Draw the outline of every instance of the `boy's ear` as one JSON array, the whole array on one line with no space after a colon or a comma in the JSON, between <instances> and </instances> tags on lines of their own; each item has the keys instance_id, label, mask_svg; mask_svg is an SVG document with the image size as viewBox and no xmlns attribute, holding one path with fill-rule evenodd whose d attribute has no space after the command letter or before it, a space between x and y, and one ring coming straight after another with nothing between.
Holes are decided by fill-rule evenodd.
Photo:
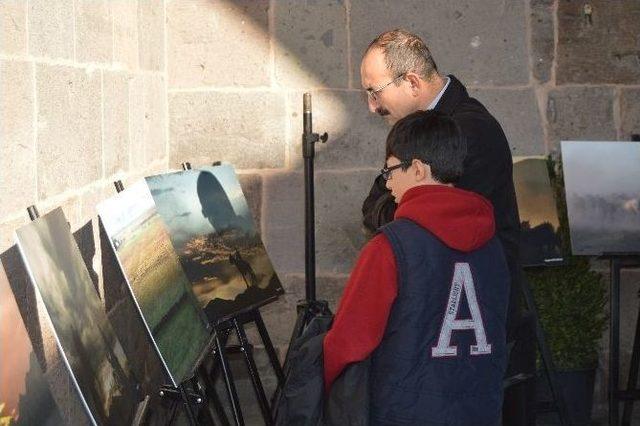
<instances>
[{"instance_id":1,"label":"boy's ear","mask_svg":"<svg viewBox=\"0 0 640 426\"><path fill-rule=\"evenodd\" d=\"M415 175L416 181L421 181L427 178L431 178L431 170L430 166L426 164L419 160L413 160L415 166Z\"/></svg>"}]
</instances>

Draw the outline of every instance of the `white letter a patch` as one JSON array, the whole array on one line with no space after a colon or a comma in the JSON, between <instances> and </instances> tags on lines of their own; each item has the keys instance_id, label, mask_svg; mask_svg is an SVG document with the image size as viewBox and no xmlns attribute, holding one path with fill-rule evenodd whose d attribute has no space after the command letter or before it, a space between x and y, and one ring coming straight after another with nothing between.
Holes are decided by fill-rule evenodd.
<instances>
[{"instance_id":1,"label":"white letter a patch","mask_svg":"<svg viewBox=\"0 0 640 426\"><path fill-rule=\"evenodd\" d=\"M432 347L432 357L449 357L457 355L457 346L451 346L451 338L453 330L473 330L475 335L476 345L471 345L470 350L470 355L482 355L491 353L491 344L487 344L486 334L475 290L474 282L469 263L456 263L451 288L439 337L437 346ZM466 296L471 316L471 319L457 319L458 312L463 291Z\"/></svg>"}]
</instances>

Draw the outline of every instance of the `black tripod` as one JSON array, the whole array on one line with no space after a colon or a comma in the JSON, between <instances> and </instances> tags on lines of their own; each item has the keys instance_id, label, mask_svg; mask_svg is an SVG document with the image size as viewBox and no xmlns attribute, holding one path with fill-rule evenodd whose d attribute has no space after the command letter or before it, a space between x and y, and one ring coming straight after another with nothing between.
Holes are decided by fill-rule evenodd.
<instances>
[{"instance_id":1,"label":"black tripod","mask_svg":"<svg viewBox=\"0 0 640 426\"><path fill-rule=\"evenodd\" d=\"M319 142L325 143L329 137L326 132L321 135L312 132L312 115L311 94L306 92L303 96L303 130L302 141L304 165L305 189L305 299L299 302L297 306L297 317L290 341L289 348L292 342L302 335L303 331L313 318L319 315L331 315L327 301L316 299L315 245L315 215L314 192L314 171L315 143ZM283 369L286 377L289 370L289 349L285 357ZM276 401L281 388L279 386L274 397Z\"/></svg>"}]
</instances>

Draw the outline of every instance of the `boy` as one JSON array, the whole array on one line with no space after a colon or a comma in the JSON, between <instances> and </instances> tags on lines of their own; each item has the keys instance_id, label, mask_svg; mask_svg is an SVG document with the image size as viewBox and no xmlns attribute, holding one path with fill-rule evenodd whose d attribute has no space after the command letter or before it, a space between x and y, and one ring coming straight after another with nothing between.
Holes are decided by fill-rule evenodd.
<instances>
[{"instance_id":1,"label":"boy","mask_svg":"<svg viewBox=\"0 0 640 426\"><path fill-rule=\"evenodd\" d=\"M384 227L363 249L347 284L332 327L323 342L325 387L328 393L334 380L348 364L371 357L370 384L370 421L372 425L410 424L415 425L499 425L502 400L502 383L507 361L505 326L509 289L509 275L502 248L496 236L493 209L489 201L479 195L452 187L461 174L467 147L458 127L450 117L434 111L418 111L396 122L388 136L386 146L386 165L381 173L398 206L393 221Z\"/></svg>"}]
</instances>

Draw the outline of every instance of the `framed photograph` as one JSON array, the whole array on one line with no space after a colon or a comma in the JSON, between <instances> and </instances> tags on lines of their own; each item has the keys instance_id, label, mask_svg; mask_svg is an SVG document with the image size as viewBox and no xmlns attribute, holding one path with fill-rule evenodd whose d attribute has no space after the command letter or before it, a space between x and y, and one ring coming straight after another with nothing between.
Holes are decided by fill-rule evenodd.
<instances>
[{"instance_id":1,"label":"framed photograph","mask_svg":"<svg viewBox=\"0 0 640 426\"><path fill-rule=\"evenodd\" d=\"M100 203L97 208L100 218L145 326L174 386L178 385L192 376L211 340L209 324L199 308L170 240L168 230L157 213L154 201L145 182L141 180L129 188Z\"/></svg>"},{"instance_id":2,"label":"framed photograph","mask_svg":"<svg viewBox=\"0 0 640 426\"><path fill-rule=\"evenodd\" d=\"M513 178L521 224L521 234L520 257L523 266L557 265L563 263L564 259L561 253L561 244L559 232L559 220L556 202L548 171L547 160L542 157L514 157Z\"/></svg>"},{"instance_id":3,"label":"framed photograph","mask_svg":"<svg viewBox=\"0 0 640 426\"><path fill-rule=\"evenodd\" d=\"M640 142L608 142L562 141L561 145L570 234L573 254L578 255L634 254L640 253Z\"/></svg>"},{"instance_id":4,"label":"framed photograph","mask_svg":"<svg viewBox=\"0 0 640 426\"><path fill-rule=\"evenodd\" d=\"M213 324L235 315L261 306L274 300L284 292L250 213L248 205L233 167L227 164L148 177L146 180L156 203L158 212L168 227L170 237L200 305L204 310L209 320Z\"/></svg>"},{"instance_id":5,"label":"framed photograph","mask_svg":"<svg viewBox=\"0 0 640 426\"><path fill-rule=\"evenodd\" d=\"M138 402L137 383L130 369L128 361L107 317L61 207L57 209L16 230L17 243L31 280L45 307L62 357L71 374L75 386L93 424L108 425L130 424L134 417Z\"/></svg>"},{"instance_id":6,"label":"framed photograph","mask_svg":"<svg viewBox=\"0 0 640 426\"><path fill-rule=\"evenodd\" d=\"M31 341L26 329L4 270L0 266L0 352L1 356L0 369L0 425L57 426L64 423L32 347Z\"/></svg>"}]
</instances>

